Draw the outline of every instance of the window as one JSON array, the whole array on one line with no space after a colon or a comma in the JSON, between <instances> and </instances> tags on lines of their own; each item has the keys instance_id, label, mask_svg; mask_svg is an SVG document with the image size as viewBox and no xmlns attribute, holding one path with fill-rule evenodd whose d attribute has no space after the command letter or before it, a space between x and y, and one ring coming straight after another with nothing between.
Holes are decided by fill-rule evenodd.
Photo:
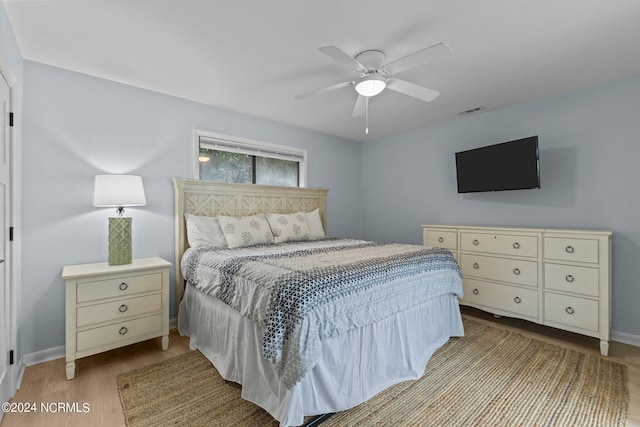
<instances>
[{"instance_id":1,"label":"window","mask_svg":"<svg viewBox=\"0 0 640 427\"><path fill-rule=\"evenodd\" d=\"M194 175L198 179L222 182L230 182L288 186L306 186L306 150L233 137L225 135L204 132L195 130L194 137L196 160L194 166Z\"/></svg>"}]
</instances>

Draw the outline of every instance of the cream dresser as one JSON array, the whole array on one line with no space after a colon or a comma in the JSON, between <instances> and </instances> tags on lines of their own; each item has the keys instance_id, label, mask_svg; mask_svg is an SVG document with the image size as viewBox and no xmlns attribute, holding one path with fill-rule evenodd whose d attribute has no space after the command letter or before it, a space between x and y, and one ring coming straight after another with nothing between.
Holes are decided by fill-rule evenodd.
<instances>
[{"instance_id":1,"label":"cream dresser","mask_svg":"<svg viewBox=\"0 0 640 427\"><path fill-rule=\"evenodd\" d=\"M75 360L79 358L149 339L162 336L162 350L168 349L169 319L169 275L170 263L163 258L154 258L136 259L129 265L110 266L106 263L101 263L65 266L61 277L66 280L66 373L68 381L75 377Z\"/></svg>"},{"instance_id":2,"label":"cream dresser","mask_svg":"<svg viewBox=\"0 0 640 427\"><path fill-rule=\"evenodd\" d=\"M452 251L458 261L464 276L464 297L459 303L479 308L497 315L519 318L565 330L599 338L601 355L608 355L611 312L611 231L492 227L452 225L423 225L423 245L445 247Z\"/></svg>"}]
</instances>

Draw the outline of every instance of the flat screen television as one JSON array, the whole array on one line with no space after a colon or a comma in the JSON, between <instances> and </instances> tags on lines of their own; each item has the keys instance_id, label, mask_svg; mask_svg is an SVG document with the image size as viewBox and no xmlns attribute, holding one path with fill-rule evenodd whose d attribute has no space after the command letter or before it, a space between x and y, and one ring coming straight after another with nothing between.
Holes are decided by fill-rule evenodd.
<instances>
[{"instance_id":1,"label":"flat screen television","mask_svg":"<svg viewBox=\"0 0 640 427\"><path fill-rule=\"evenodd\" d=\"M455 153L458 193L497 191L540 188L538 136L530 137Z\"/></svg>"}]
</instances>

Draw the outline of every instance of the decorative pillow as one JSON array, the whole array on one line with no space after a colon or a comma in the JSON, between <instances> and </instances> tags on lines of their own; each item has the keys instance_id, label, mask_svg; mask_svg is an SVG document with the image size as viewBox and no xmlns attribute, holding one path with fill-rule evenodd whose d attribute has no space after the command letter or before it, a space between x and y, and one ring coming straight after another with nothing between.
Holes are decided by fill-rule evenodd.
<instances>
[{"instance_id":1,"label":"decorative pillow","mask_svg":"<svg viewBox=\"0 0 640 427\"><path fill-rule=\"evenodd\" d=\"M306 214L312 237L317 238L325 237L325 233L319 211L319 209L315 209L314 211L308 212Z\"/></svg>"},{"instance_id":2,"label":"decorative pillow","mask_svg":"<svg viewBox=\"0 0 640 427\"><path fill-rule=\"evenodd\" d=\"M242 217L234 217L220 216L218 217L222 231L227 242L228 248L234 248L255 245L265 243L273 243L273 235L268 222L262 213L257 215Z\"/></svg>"},{"instance_id":3,"label":"decorative pillow","mask_svg":"<svg viewBox=\"0 0 640 427\"><path fill-rule=\"evenodd\" d=\"M187 239L190 247L196 247L208 245L219 247L226 247L227 243L221 228L217 217L198 216L193 214L185 213Z\"/></svg>"},{"instance_id":4,"label":"decorative pillow","mask_svg":"<svg viewBox=\"0 0 640 427\"><path fill-rule=\"evenodd\" d=\"M270 213L266 215L268 221L270 226L276 243L292 241L309 240L311 237L311 231L308 224L306 215L303 211L298 213L284 214L274 214Z\"/></svg>"}]
</instances>

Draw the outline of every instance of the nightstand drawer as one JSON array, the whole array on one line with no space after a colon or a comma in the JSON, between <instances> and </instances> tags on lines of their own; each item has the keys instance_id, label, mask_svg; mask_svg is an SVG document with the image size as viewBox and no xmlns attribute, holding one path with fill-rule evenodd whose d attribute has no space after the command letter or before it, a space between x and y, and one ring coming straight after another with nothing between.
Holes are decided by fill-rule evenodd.
<instances>
[{"instance_id":1,"label":"nightstand drawer","mask_svg":"<svg viewBox=\"0 0 640 427\"><path fill-rule=\"evenodd\" d=\"M120 300L109 303L100 304L81 307L77 309L77 326L80 327L111 320L115 320L158 311L162 310L162 294L157 294Z\"/></svg>"},{"instance_id":2,"label":"nightstand drawer","mask_svg":"<svg viewBox=\"0 0 640 427\"><path fill-rule=\"evenodd\" d=\"M461 235L461 250L468 251L482 252L507 255L530 257L537 257L538 249L538 240L536 236L509 235L507 234L493 234L473 233L463 232Z\"/></svg>"},{"instance_id":3,"label":"nightstand drawer","mask_svg":"<svg viewBox=\"0 0 640 427\"><path fill-rule=\"evenodd\" d=\"M155 334L159 336L163 333L162 322L162 314L157 314L150 316L128 321L120 322L110 325L83 331L77 333L77 350L78 352L90 349L93 347L106 346L123 341L128 341L140 337Z\"/></svg>"},{"instance_id":4,"label":"nightstand drawer","mask_svg":"<svg viewBox=\"0 0 640 427\"><path fill-rule=\"evenodd\" d=\"M77 287L77 302L79 303L107 298L131 295L132 294L157 290L159 291L162 287L161 274L157 273L155 274L149 274L134 276L119 277L105 280L95 281L78 282Z\"/></svg>"}]
</instances>

